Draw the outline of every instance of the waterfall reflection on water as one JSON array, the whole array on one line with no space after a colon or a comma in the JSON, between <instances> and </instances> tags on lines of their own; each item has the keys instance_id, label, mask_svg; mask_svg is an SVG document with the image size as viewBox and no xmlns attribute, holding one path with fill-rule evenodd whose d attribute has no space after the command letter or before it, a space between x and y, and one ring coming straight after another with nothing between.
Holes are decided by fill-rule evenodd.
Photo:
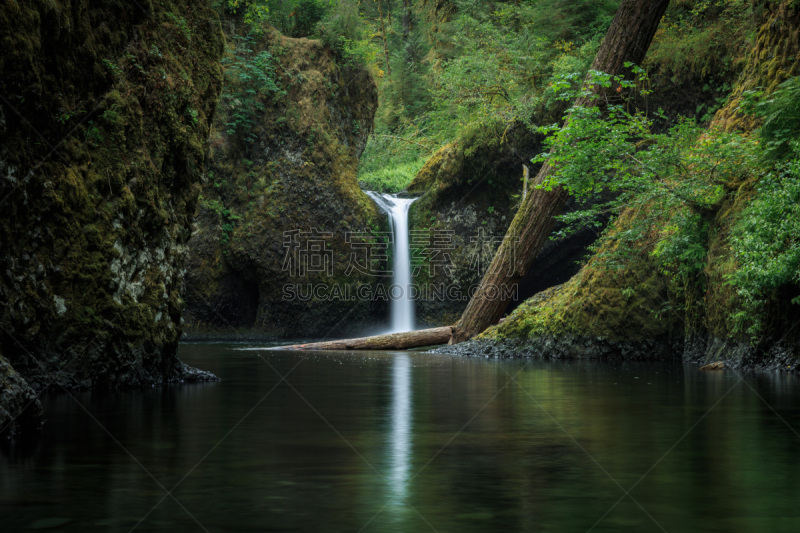
<instances>
[{"instance_id":1,"label":"waterfall reflection on water","mask_svg":"<svg viewBox=\"0 0 800 533\"><path fill-rule=\"evenodd\" d=\"M462 358L422 352L306 352L266 350L278 343L259 343L261 354L249 343L182 343L180 360L219 375L223 381L204 384L173 384L146 390L74 391L85 412L69 395L45 392L41 396L48 420L39 439L0 441L0 532L63 522L58 532L102 531L128 533L145 517L135 531L197 531L197 519L207 531L390 532L484 533L488 531L588 531L610 533L659 530L645 512L616 488L598 463L627 489L647 474L631 494L668 531L711 533L796 533L800 519L797 509L800 475L795 428L800 427L800 381L796 376L760 373L741 383L735 371L698 372L695 365L677 363ZM169 488L186 476L174 496L192 515L168 498L154 508L164 494L153 477Z\"/></svg>"},{"instance_id":2,"label":"waterfall reflection on water","mask_svg":"<svg viewBox=\"0 0 800 533\"><path fill-rule=\"evenodd\" d=\"M405 498L409 472L411 452L411 402L412 398L411 387L411 361L407 353L402 353L395 356L393 361L392 382L391 432L389 438L391 449L391 472L389 480L396 497L394 501L399 504L401 498Z\"/></svg>"}]
</instances>

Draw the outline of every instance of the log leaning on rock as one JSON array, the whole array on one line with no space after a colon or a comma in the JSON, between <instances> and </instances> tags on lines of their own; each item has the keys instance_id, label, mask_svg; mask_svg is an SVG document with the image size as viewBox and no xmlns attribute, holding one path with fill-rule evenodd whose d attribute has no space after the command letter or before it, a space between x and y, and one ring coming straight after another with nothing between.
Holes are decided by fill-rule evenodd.
<instances>
[{"instance_id":1,"label":"log leaning on rock","mask_svg":"<svg viewBox=\"0 0 800 533\"><path fill-rule=\"evenodd\" d=\"M277 347L272 349L279 350L388 350L407 349L444 344L448 343L452 335L452 326L436 328L407 332L372 336L368 337L320 342Z\"/></svg>"}]
</instances>

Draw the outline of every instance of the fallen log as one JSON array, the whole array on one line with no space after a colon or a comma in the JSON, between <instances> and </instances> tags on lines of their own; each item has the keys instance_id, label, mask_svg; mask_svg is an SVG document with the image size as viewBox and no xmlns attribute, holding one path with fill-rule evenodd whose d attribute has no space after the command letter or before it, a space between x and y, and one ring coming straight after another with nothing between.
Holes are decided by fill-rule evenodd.
<instances>
[{"instance_id":1,"label":"fallen log","mask_svg":"<svg viewBox=\"0 0 800 533\"><path fill-rule=\"evenodd\" d=\"M271 349L280 350L388 350L407 349L428 346L447 344L452 336L452 326L398 333L380 335L351 339L337 340L277 347Z\"/></svg>"}]
</instances>

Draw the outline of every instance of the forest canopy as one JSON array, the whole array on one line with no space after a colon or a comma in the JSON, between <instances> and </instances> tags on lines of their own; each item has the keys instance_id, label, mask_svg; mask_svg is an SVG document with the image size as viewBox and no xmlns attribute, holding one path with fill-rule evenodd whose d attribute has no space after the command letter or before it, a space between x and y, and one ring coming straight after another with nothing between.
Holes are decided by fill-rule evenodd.
<instances>
[{"instance_id":1,"label":"forest canopy","mask_svg":"<svg viewBox=\"0 0 800 533\"><path fill-rule=\"evenodd\" d=\"M480 136L479 144L501 143L510 127L519 124L535 130L553 102L553 93L546 90L555 80L570 76L577 81L583 77L618 7L620 0L531 0L510 2L471 0L217 0L218 10L241 16L258 32L265 21L287 36L320 38L344 60L368 66L378 82L381 100L374 131L360 165L359 179L367 188L390 192L405 188L436 149L452 141ZM675 84L700 80L711 91L731 90L722 80L741 67L753 9L749 0L672 1L648 54L647 71ZM698 104L697 115L707 122L721 103Z\"/></svg>"}]
</instances>

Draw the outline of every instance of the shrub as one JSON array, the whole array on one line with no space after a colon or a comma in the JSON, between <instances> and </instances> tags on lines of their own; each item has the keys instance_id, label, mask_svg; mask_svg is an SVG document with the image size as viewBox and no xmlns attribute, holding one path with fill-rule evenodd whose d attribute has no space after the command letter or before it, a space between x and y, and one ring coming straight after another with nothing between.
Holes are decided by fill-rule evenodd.
<instances>
[{"instance_id":1,"label":"shrub","mask_svg":"<svg viewBox=\"0 0 800 533\"><path fill-rule=\"evenodd\" d=\"M780 164L775 171L767 175L760 183L757 197L743 212L732 231L731 242L739 267L729 278L728 282L736 287L744 305L742 311L733 317L735 323L755 337L762 329L761 313L767 301L781 287L793 284L800 285L800 140L789 143L794 150L794 158ZM795 298L791 303L800 304L800 298Z\"/></svg>"},{"instance_id":2,"label":"shrub","mask_svg":"<svg viewBox=\"0 0 800 533\"><path fill-rule=\"evenodd\" d=\"M351 0L340 0L338 4L332 7L325 16L316 26L316 31L320 39L342 59L364 65L366 64L366 57L359 57L358 53L367 37L367 27L363 19L359 14L357 4Z\"/></svg>"},{"instance_id":3,"label":"shrub","mask_svg":"<svg viewBox=\"0 0 800 533\"><path fill-rule=\"evenodd\" d=\"M317 25L323 18L327 12L329 7L327 2L325 3L321 0L300 0L295 6L289 16L295 20L287 32L293 37L307 37L313 33Z\"/></svg>"},{"instance_id":4,"label":"shrub","mask_svg":"<svg viewBox=\"0 0 800 533\"><path fill-rule=\"evenodd\" d=\"M286 93L280 86L275 68L275 58L267 51L254 52L255 34L249 34L244 37L236 37L236 48L233 55L223 60L228 88L223 95L223 100L229 112L226 124L228 134L237 136L245 142L253 142L255 138L253 128L259 115L264 109L263 100L268 97L282 97Z\"/></svg>"}]
</instances>

